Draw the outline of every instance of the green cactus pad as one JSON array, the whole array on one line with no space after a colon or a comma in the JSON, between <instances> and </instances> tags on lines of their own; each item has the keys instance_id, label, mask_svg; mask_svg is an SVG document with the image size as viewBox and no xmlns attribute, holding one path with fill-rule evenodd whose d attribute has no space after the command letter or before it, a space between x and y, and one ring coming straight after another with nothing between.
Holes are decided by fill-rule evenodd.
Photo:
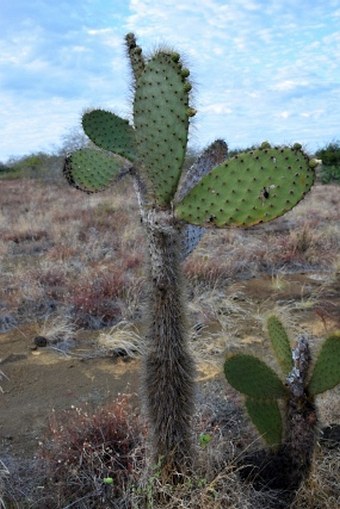
<instances>
[{"instance_id":1,"label":"green cactus pad","mask_svg":"<svg viewBox=\"0 0 340 509\"><path fill-rule=\"evenodd\" d=\"M228 381L235 389L252 398L261 399L275 399L285 397L287 393L285 387L274 371L259 359L251 355L243 354L235 354L226 360L224 366L224 372Z\"/></svg>"},{"instance_id":2,"label":"green cactus pad","mask_svg":"<svg viewBox=\"0 0 340 509\"><path fill-rule=\"evenodd\" d=\"M307 388L309 393L313 396L328 390L334 387L340 383L340 331L326 338L321 348L321 350L315 364L313 372Z\"/></svg>"},{"instance_id":3,"label":"green cactus pad","mask_svg":"<svg viewBox=\"0 0 340 509\"><path fill-rule=\"evenodd\" d=\"M183 199L176 207L176 213L177 217L190 223L203 226L232 227L247 227L262 222L267 222L283 214L295 206L311 188L315 178L314 170L310 166L308 157L299 149L284 147L280 148L263 148L240 154L218 166L205 176L201 180Z\"/></svg>"},{"instance_id":4,"label":"green cactus pad","mask_svg":"<svg viewBox=\"0 0 340 509\"><path fill-rule=\"evenodd\" d=\"M268 332L274 352L279 363L285 375L289 373L293 367L292 352L288 336L284 327L280 320L274 315L273 315L268 318L267 322L267 326Z\"/></svg>"},{"instance_id":5,"label":"green cactus pad","mask_svg":"<svg viewBox=\"0 0 340 509\"><path fill-rule=\"evenodd\" d=\"M84 114L82 120L83 129L88 137L99 147L103 149L119 155L131 161L134 161L135 155L134 129L129 124L127 120L121 118L113 113L102 110L94 110Z\"/></svg>"},{"instance_id":6,"label":"green cactus pad","mask_svg":"<svg viewBox=\"0 0 340 509\"><path fill-rule=\"evenodd\" d=\"M283 430L281 414L276 400L262 400L247 398L245 404L249 416L259 432L270 446L275 446L281 444Z\"/></svg>"},{"instance_id":7,"label":"green cactus pad","mask_svg":"<svg viewBox=\"0 0 340 509\"><path fill-rule=\"evenodd\" d=\"M156 202L160 204L168 204L172 199L176 190L184 160L188 134L188 97L189 93L186 78L181 75L182 66L172 54L160 51L154 55L146 65L145 70L137 81L134 104L134 121L136 132L137 151L142 168L151 182L152 188Z\"/></svg>"},{"instance_id":8,"label":"green cactus pad","mask_svg":"<svg viewBox=\"0 0 340 509\"><path fill-rule=\"evenodd\" d=\"M107 153L92 149L85 148L74 152L66 158L63 170L64 175L69 183L74 187L84 192L91 193L102 191L109 187L118 175L123 166L122 161Z\"/></svg>"}]
</instances>

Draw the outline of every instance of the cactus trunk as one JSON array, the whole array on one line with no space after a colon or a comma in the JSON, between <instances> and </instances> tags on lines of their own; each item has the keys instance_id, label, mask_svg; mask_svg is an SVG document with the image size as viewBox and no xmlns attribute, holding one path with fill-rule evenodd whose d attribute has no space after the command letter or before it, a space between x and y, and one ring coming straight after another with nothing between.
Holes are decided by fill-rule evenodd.
<instances>
[{"instance_id":1,"label":"cactus trunk","mask_svg":"<svg viewBox=\"0 0 340 509\"><path fill-rule=\"evenodd\" d=\"M153 446L155 463L161 467L162 477L184 473L191 469L192 453L191 424L194 395L194 363L188 349L186 320L180 262L180 253L181 229L170 211L157 211L153 209L145 214L144 221L147 230L149 251L149 272L148 325L142 375L142 383L146 410L150 428L150 434Z\"/></svg>"},{"instance_id":2,"label":"cactus trunk","mask_svg":"<svg viewBox=\"0 0 340 509\"><path fill-rule=\"evenodd\" d=\"M298 397L292 395L287 405L286 422L287 427L286 432L286 439L281 448L281 453L284 458L288 466L287 471L287 475L289 479L287 483L290 490L296 490L299 486L303 479L308 477L312 462L316 439L317 416L314 402L309 400L305 395Z\"/></svg>"},{"instance_id":3,"label":"cactus trunk","mask_svg":"<svg viewBox=\"0 0 340 509\"><path fill-rule=\"evenodd\" d=\"M296 489L302 480L308 475L310 468L315 445L316 435L317 416L314 402L314 398L309 396L305 389L305 383L310 369L311 359L308 341L304 336L300 336L296 346L293 350L293 360L294 366L287 378L287 385L289 389L289 398L287 403L286 420L286 438L282 447L284 455L289 458L290 472L290 482L291 488Z\"/></svg>"}]
</instances>

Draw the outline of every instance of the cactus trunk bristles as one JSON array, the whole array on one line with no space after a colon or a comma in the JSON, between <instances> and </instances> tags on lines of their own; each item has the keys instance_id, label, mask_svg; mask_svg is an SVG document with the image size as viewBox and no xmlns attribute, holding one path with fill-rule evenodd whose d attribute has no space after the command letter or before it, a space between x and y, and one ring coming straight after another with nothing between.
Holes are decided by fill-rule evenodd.
<instances>
[{"instance_id":1,"label":"cactus trunk bristles","mask_svg":"<svg viewBox=\"0 0 340 509\"><path fill-rule=\"evenodd\" d=\"M150 283L148 308L149 320L143 366L142 384L147 415L149 421L151 438L154 447L156 464L161 464L162 476L176 475L190 469L192 454L191 421L193 412L194 390L194 363L187 347L185 307L183 301L183 290L181 285L179 253L180 231L169 211L158 212L151 209L145 218L148 237L150 264Z\"/></svg>"}]
</instances>

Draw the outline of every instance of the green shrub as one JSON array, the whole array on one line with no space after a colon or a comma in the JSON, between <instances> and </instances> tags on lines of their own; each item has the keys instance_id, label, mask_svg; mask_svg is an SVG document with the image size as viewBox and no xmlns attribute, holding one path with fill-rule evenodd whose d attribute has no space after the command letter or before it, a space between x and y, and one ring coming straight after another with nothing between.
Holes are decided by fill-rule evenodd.
<instances>
[{"instance_id":1,"label":"green shrub","mask_svg":"<svg viewBox=\"0 0 340 509\"><path fill-rule=\"evenodd\" d=\"M320 173L320 179L322 183L326 184L334 182L336 183L340 183L340 141L334 141L336 142L331 142L322 149L318 150L315 155L318 158L322 160L322 167Z\"/></svg>"},{"instance_id":2,"label":"green shrub","mask_svg":"<svg viewBox=\"0 0 340 509\"><path fill-rule=\"evenodd\" d=\"M51 155L41 152L28 155L15 159L9 160L6 164L0 163L0 179L9 179L32 178L42 179L61 176L62 161L62 157L57 155Z\"/></svg>"}]
</instances>

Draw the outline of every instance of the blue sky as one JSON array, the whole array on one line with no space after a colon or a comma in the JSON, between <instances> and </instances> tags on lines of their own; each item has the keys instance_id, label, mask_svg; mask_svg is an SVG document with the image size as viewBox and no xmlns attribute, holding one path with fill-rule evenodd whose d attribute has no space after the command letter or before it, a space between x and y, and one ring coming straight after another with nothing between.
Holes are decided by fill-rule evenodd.
<instances>
[{"instance_id":1,"label":"blue sky","mask_svg":"<svg viewBox=\"0 0 340 509\"><path fill-rule=\"evenodd\" d=\"M309 152L340 138L340 0L193 0L189 2L144 0L1 0L0 31L0 161L41 150L54 151L69 131L79 126L82 111L90 107L100 107L110 109L123 116L129 117L131 109L130 73L123 41L125 33L133 31L147 54L164 43L180 52L190 70L194 86L192 103L198 112L191 126L191 144L197 147L204 146L216 138L225 138L231 148L244 147L266 140L276 143L302 142Z\"/></svg>"}]
</instances>

